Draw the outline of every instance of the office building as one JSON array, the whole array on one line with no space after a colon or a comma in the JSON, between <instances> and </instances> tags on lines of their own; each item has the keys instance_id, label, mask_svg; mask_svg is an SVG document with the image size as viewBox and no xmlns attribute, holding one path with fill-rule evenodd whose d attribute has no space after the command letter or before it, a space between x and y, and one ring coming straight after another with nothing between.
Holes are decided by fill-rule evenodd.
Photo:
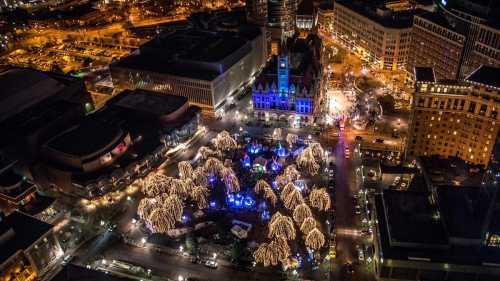
<instances>
[{"instance_id":1,"label":"office building","mask_svg":"<svg viewBox=\"0 0 500 281\"><path fill-rule=\"evenodd\" d=\"M314 22L314 5L313 1L302 1L298 6L296 18L296 29L304 36L308 34L313 28Z\"/></svg>"},{"instance_id":2,"label":"office building","mask_svg":"<svg viewBox=\"0 0 500 281\"><path fill-rule=\"evenodd\" d=\"M246 9L247 21L250 23L260 26L266 26L268 22L268 0L246 0Z\"/></svg>"},{"instance_id":3,"label":"office building","mask_svg":"<svg viewBox=\"0 0 500 281\"><path fill-rule=\"evenodd\" d=\"M499 128L498 111L500 104L499 94L500 86L498 78L500 74L500 69L482 65L463 81L437 80L432 68L415 68L416 83L413 97L406 151L407 160L417 156L438 155L445 157L455 156L474 164L488 165Z\"/></svg>"},{"instance_id":4,"label":"office building","mask_svg":"<svg viewBox=\"0 0 500 281\"><path fill-rule=\"evenodd\" d=\"M262 29L254 26L242 26L238 32L229 32L223 31L215 32L210 30L190 29L162 33L152 40L144 44L135 52L129 56L111 64L110 69L113 83L116 87L128 89L141 89L179 96L187 97L190 103L201 107L205 114L211 116L223 106L227 97L240 91L265 64L267 56L266 51L266 39Z\"/></svg>"},{"instance_id":5,"label":"office building","mask_svg":"<svg viewBox=\"0 0 500 281\"><path fill-rule=\"evenodd\" d=\"M316 25L318 33L319 36L324 37L322 36L328 37L332 35L333 34L334 12L333 8L333 4L327 3L322 3L318 8L316 16L317 23Z\"/></svg>"},{"instance_id":6,"label":"office building","mask_svg":"<svg viewBox=\"0 0 500 281\"><path fill-rule=\"evenodd\" d=\"M15 212L6 217L0 217L0 280L40 280L43 275L53 269L58 263L63 256L63 252L56 236L55 235L53 226L20 212Z\"/></svg>"},{"instance_id":7,"label":"office building","mask_svg":"<svg viewBox=\"0 0 500 281\"><path fill-rule=\"evenodd\" d=\"M277 41L281 41L287 38L292 37L295 32L296 22L296 18L298 6L298 0L268 0L268 27L272 34L273 40Z\"/></svg>"},{"instance_id":8,"label":"office building","mask_svg":"<svg viewBox=\"0 0 500 281\"><path fill-rule=\"evenodd\" d=\"M408 51L410 43L410 33L414 14L419 11L409 6L407 9L396 8L388 4L379 4L380 1L369 1L357 0L353 1L341 0L334 1L333 35L345 46L359 55L363 59L379 69L390 70L395 70L404 69L406 63Z\"/></svg>"},{"instance_id":9,"label":"office building","mask_svg":"<svg viewBox=\"0 0 500 281\"><path fill-rule=\"evenodd\" d=\"M465 0L463 1L453 0L436 1L438 9L435 11L424 13L415 17L414 23L411 34L412 38L408 61L407 69L411 74L414 67L432 67L438 79L463 79L479 66L483 65L500 66L500 29L499 18L500 8L494 0L476 1Z\"/></svg>"},{"instance_id":10,"label":"office building","mask_svg":"<svg viewBox=\"0 0 500 281\"><path fill-rule=\"evenodd\" d=\"M370 224L373 228L374 238L373 260L376 276L378 280L497 280L500 276L500 230L497 217L500 213L496 182L484 182L485 176L495 174L478 165L471 164L454 157L446 159L435 156L429 157L417 157L414 167L402 166L395 167L382 165L379 188L374 201L374 211L369 214Z\"/></svg>"},{"instance_id":11,"label":"office building","mask_svg":"<svg viewBox=\"0 0 500 281\"><path fill-rule=\"evenodd\" d=\"M314 120L313 113L317 101L318 83L317 84L319 69L318 62L317 37L311 36L306 39L293 38L289 40L288 46L284 49L280 55L274 56L264 71L256 80L253 85L252 96L255 117L266 120L272 119L286 121L296 125L301 124L311 124Z\"/></svg>"},{"instance_id":12,"label":"office building","mask_svg":"<svg viewBox=\"0 0 500 281\"><path fill-rule=\"evenodd\" d=\"M62 131L48 140L42 147L43 162L37 174L39 182L49 182L52 188L71 195L84 197L90 199L127 186L138 176L142 176L158 165L163 161L168 150L189 139L198 130L199 114L199 108L195 106L189 106L187 98L140 90L132 91L128 90L109 100L103 108L87 116L79 123Z\"/></svg>"}]
</instances>

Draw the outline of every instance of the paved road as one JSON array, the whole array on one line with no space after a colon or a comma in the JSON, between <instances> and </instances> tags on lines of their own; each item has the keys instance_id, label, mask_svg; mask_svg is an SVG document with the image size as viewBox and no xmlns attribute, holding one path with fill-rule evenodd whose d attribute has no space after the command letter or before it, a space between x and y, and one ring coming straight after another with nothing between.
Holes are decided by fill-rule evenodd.
<instances>
[{"instance_id":1,"label":"paved road","mask_svg":"<svg viewBox=\"0 0 500 281\"><path fill-rule=\"evenodd\" d=\"M354 163L349 159L345 159L344 148L346 143L350 145L350 150L353 151L352 146L342 133L338 143L335 147L336 163L336 192L335 203L336 213L335 217L336 221L337 243L337 257L333 262L333 269L332 280L361 280L365 281L374 280L373 275L367 271L367 267L363 264L357 264L356 244L361 244L362 239L357 234L360 227L359 216L355 214L354 209L353 194L359 190L355 182ZM355 266L355 273L351 275L346 272L344 264L351 261Z\"/></svg>"},{"instance_id":2,"label":"paved road","mask_svg":"<svg viewBox=\"0 0 500 281\"><path fill-rule=\"evenodd\" d=\"M121 243L117 243L107 249L104 253L105 258L109 260L115 259L125 261L130 263L142 265L151 270L153 275L162 276L177 280L178 276L199 278L202 280L213 281L217 280L224 281L247 280L271 280L276 281L280 280L280 275L269 271L263 272L256 271L248 272L239 271L227 266L221 265L216 269L212 269L199 264L193 264L186 258L176 255L160 254L153 250L146 248L139 248Z\"/></svg>"}]
</instances>

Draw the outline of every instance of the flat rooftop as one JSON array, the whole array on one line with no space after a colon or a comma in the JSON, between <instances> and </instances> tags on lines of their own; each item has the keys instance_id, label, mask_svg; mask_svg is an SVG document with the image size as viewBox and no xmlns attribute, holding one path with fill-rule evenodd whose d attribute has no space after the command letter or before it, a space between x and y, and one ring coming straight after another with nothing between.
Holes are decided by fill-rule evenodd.
<instances>
[{"instance_id":1,"label":"flat rooftop","mask_svg":"<svg viewBox=\"0 0 500 281\"><path fill-rule=\"evenodd\" d=\"M377 9L383 8L384 9L381 1L373 1L351 0L338 0L334 2L334 6L338 4L342 5L355 12L362 15L367 18L385 27L390 28L410 28L413 23L413 17L414 15L422 12L422 10L414 9L416 10L400 11L387 11L389 15L381 15L377 14Z\"/></svg>"},{"instance_id":2,"label":"flat rooftop","mask_svg":"<svg viewBox=\"0 0 500 281\"><path fill-rule=\"evenodd\" d=\"M474 239L482 239L482 232L484 224L487 222L488 214L493 194L492 190L490 192L485 188L473 187L440 186L437 190L437 195L441 213L446 222L446 228L450 236L455 237Z\"/></svg>"},{"instance_id":3,"label":"flat rooftop","mask_svg":"<svg viewBox=\"0 0 500 281\"><path fill-rule=\"evenodd\" d=\"M397 191L392 190L383 191L383 196L391 243L416 243L430 245L445 245L447 242L447 235L440 217L437 205L432 202L430 193L424 192Z\"/></svg>"},{"instance_id":4,"label":"flat rooftop","mask_svg":"<svg viewBox=\"0 0 500 281\"><path fill-rule=\"evenodd\" d=\"M63 75L24 68L12 68L0 73L0 89L2 89L0 96L0 122L24 110L29 107L42 101L47 98L62 92L67 87L73 83L82 83L81 79Z\"/></svg>"},{"instance_id":5,"label":"flat rooftop","mask_svg":"<svg viewBox=\"0 0 500 281\"><path fill-rule=\"evenodd\" d=\"M465 80L468 81L500 89L500 68L491 66L482 65L474 71L468 76L467 76Z\"/></svg>"},{"instance_id":6,"label":"flat rooftop","mask_svg":"<svg viewBox=\"0 0 500 281\"><path fill-rule=\"evenodd\" d=\"M414 68L414 72L415 80L418 82L436 82L436 80L433 68L429 67L416 67Z\"/></svg>"},{"instance_id":7,"label":"flat rooftop","mask_svg":"<svg viewBox=\"0 0 500 281\"><path fill-rule=\"evenodd\" d=\"M103 121L94 116L88 116L82 122L50 140L46 145L50 148L70 155L85 156L103 148L113 141L117 136L122 134L123 132L119 126L114 126Z\"/></svg>"},{"instance_id":8,"label":"flat rooftop","mask_svg":"<svg viewBox=\"0 0 500 281\"><path fill-rule=\"evenodd\" d=\"M49 231L52 227L51 225L19 212L15 211L4 219L0 221L0 248L2 249L0 252L0 263L2 263L17 252L19 250L25 250L42 236Z\"/></svg>"},{"instance_id":9,"label":"flat rooftop","mask_svg":"<svg viewBox=\"0 0 500 281\"><path fill-rule=\"evenodd\" d=\"M442 158L435 156L420 157L419 162L424 173L428 175L430 181L437 186L449 186L476 187L481 186L483 171L484 173L484 168L480 165L475 165L469 164L459 158L454 157Z\"/></svg>"},{"instance_id":10,"label":"flat rooftop","mask_svg":"<svg viewBox=\"0 0 500 281\"><path fill-rule=\"evenodd\" d=\"M193 28L168 32L164 32L141 46L139 54L133 54L114 63L111 66L145 70L178 76L211 81L224 72L246 54L252 50L249 41L260 35L260 31L256 28L244 27L239 32L223 31L212 31Z\"/></svg>"},{"instance_id":11,"label":"flat rooftop","mask_svg":"<svg viewBox=\"0 0 500 281\"><path fill-rule=\"evenodd\" d=\"M108 101L107 105L117 106L120 107L136 110L153 114L157 116L161 116L168 115L176 111L183 106L188 103L188 98L185 97L163 94L141 90L126 90Z\"/></svg>"}]
</instances>

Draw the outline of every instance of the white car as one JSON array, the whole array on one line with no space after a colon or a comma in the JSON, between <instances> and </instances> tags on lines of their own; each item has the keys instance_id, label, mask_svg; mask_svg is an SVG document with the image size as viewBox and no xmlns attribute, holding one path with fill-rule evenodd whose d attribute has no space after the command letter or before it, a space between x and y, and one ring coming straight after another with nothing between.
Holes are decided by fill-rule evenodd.
<instances>
[{"instance_id":1,"label":"white car","mask_svg":"<svg viewBox=\"0 0 500 281\"><path fill-rule=\"evenodd\" d=\"M205 264L205 266L209 267L210 268L216 269L218 267L218 263L216 261L212 260L207 260Z\"/></svg>"}]
</instances>

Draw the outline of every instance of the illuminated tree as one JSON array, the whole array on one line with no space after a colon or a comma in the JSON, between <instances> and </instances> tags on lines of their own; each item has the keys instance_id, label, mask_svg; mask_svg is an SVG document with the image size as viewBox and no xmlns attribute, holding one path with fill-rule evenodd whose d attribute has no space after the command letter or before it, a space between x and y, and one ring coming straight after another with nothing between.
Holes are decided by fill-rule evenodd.
<instances>
[{"instance_id":1,"label":"illuminated tree","mask_svg":"<svg viewBox=\"0 0 500 281\"><path fill-rule=\"evenodd\" d=\"M284 175L278 175L277 177L276 175L275 181L277 185L279 188L283 188L288 182L288 180L286 176Z\"/></svg>"},{"instance_id":2,"label":"illuminated tree","mask_svg":"<svg viewBox=\"0 0 500 281\"><path fill-rule=\"evenodd\" d=\"M207 198L209 193L209 189L203 186L195 186L192 190L190 194L192 200L196 202L198 209L203 209L207 207L208 206L207 202Z\"/></svg>"},{"instance_id":3,"label":"illuminated tree","mask_svg":"<svg viewBox=\"0 0 500 281\"><path fill-rule=\"evenodd\" d=\"M185 179L191 177L193 173L193 169L189 161L182 161L178 163L178 168L180 175L181 179Z\"/></svg>"},{"instance_id":4,"label":"illuminated tree","mask_svg":"<svg viewBox=\"0 0 500 281\"><path fill-rule=\"evenodd\" d=\"M150 215L147 220L147 224L151 227L152 232L157 233L164 233L174 228L175 226L176 221L175 220L172 216L168 214L168 210L163 208L155 208Z\"/></svg>"},{"instance_id":5,"label":"illuminated tree","mask_svg":"<svg viewBox=\"0 0 500 281\"><path fill-rule=\"evenodd\" d=\"M323 161L325 156L325 153L323 148L322 147L319 143L312 143L310 146L313 154L316 160L319 161Z\"/></svg>"},{"instance_id":6,"label":"illuminated tree","mask_svg":"<svg viewBox=\"0 0 500 281\"><path fill-rule=\"evenodd\" d=\"M295 188L294 190L287 194L283 201L286 208L290 210L294 210L295 207L304 202L302 195L299 190Z\"/></svg>"},{"instance_id":7,"label":"illuminated tree","mask_svg":"<svg viewBox=\"0 0 500 281\"><path fill-rule=\"evenodd\" d=\"M298 225L300 226L307 217L312 217L312 213L308 205L304 203L303 203L296 206L293 212L293 218Z\"/></svg>"},{"instance_id":8,"label":"illuminated tree","mask_svg":"<svg viewBox=\"0 0 500 281\"><path fill-rule=\"evenodd\" d=\"M307 235L305 241L305 245L310 248L316 250L320 249L325 243L325 238L324 236L318 228L313 228Z\"/></svg>"},{"instance_id":9,"label":"illuminated tree","mask_svg":"<svg viewBox=\"0 0 500 281\"><path fill-rule=\"evenodd\" d=\"M307 235L310 231L317 227L317 223L314 219L313 217L307 217L302 223L300 228L301 232Z\"/></svg>"},{"instance_id":10,"label":"illuminated tree","mask_svg":"<svg viewBox=\"0 0 500 281\"><path fill-rule=\"evenodd\" d=\"M170 196L165 196L163 202L163 207L166 211L172 218L173 220L177 221L181 221L183 210L183 203L181 199L178 196L174 195L168 195Z\"/></svg>"},{"instance_id":11,"label":"illuminated tree","mask_svg":"<svg viewBox=\"0 0 500 281\"><path fill-rule=\"evenodd\" d=\"M277 197L273 190L269 187L264 189L264 198L270 202L273 206L275 206L277 201Z\"/></svg>"},{"instance_id":12,"label":"illuminated tree","mask_svg":"<svg viewBox=\"0 0 500 281\"><path fill-rule=\"evenodd\" d=\"M212 141L212 142L217 149L221 151L227 151L235 149L238 147L236 140L226 131L221 131Z\"/></svg>"},{"instance_id":13,"label":"illuminated tree","mask_svg":"<svg viewBox=\"0 0 500 281\"><path fill-rule=\"evenodd\" d=\"M227 193L232 193L237 192L240 190L240 186L239 181L231 167L223 167L221 170L220 175L221 173L222 180L225 184Z\"/></svg>"},{"instance_id":14,"label":"illuminated tree","mask_svg":"<svg viewBox=\"0 0 500 281\"><path fill-rule=\"evenodd\" d=\"M330 197L328 193L325 188L318 188L320 189L315 189L310 193L309 198L310 205L315 208L316 208L321 211L325 211L329 209L331 204Z\"/></svg>"},{"instance_id":15,"label":"illuminated tree","mask_svg":"<svg viewBox=\"0 0 500 281\"><path fill-rule=\"evenodd\" d=\"M155 198L143 198L139 203L137 211L138 214L141 219L146 220L150 215L154 209L162 208L161 207L162 202L160 201Z\"/></svg>"},{"instance_id":16,"label":"illuminated tree","mask_svg":"<svg viewBox=\"0 0 500 281\"><path fill-rule=\"evenodd\" d=\"M317 174L320 167L315 158L311 147L307 147L298 155L296 160L298 167L302 169L306 169L310 175L314 175L313 176Z\"/></svg>"},{"instance_id":17,"label":"illuminated tree","mask_svg":"<svg viewBox=\"0 0 500 281\"><path fill-rule=\"evenodd\" d=\"M290 182L286 184L281 192L280 197L282 201L285 201L288 195L295 190L297 190L296 186L291 182Z\"/></svg>"},{"instance_id":18,"label":"illuminated tree","mask_svg":"<svg viewBox=\"0 0 500 281\"><path fill-rule=\"evenodd\" d=\"M198 150L198 152L202 159L206 159L210 157L217 156L219 156L217 152L205 146L201 146Z\"/></svg>"},{"instance_id":19,"label":"illuminated tree","mask_svg":"<svg viewBox=\"0 0 500 281\"><path fill-rule=\"evenodd\" d=\"M291 252L290 248L287 241L284 237L280 236L276 236L269 245L272 249L277 251L278 260L282 262L288 258L290 256Z\"/></svg>"},{"instance_id":20,"label":"illuminated tree","mask_svg":"<svg viewBox=\"0 0 500 281\"><path fill-rule=\"evenodd\" d=\"M295 165L290 165L286 167L284 171L284 175L288 178L289 181L294 181L300 178L300 173L297 169Z\"/></svg>"},{"instance_id":21,"label":"illuminated tree","mask_svg":"<svg viewBox=\"0 0 500 281\"><path fill-rule=\"evenodd\" d=\"M173 178L169 177L166 176L160 173L156 173L154 174L149 176L145 179L142 191L146 196L150 197L154 197L165 192L167 192L169 185Z\"/></svg>"},{"instance_id":22,"label":"illuminated tree","mask_svg":"<svg viewBox=\"0 0 500 281\"><path fill-rule=\"evenodd\" d=\"M267 188L271 188L271 187L266 181L261 179L262 180L258 180L256 184L255 183L254 191L256 194L260 194L262 192Z\"/></svg>"},{"instance_id":23,"label":"illuminated tree","mask_svg":"<svg viewBox=\"0 0 500 281\"><path fill-rule=\"evenodd\" d=\"M204 164L204 168L206 172L210 174L215 175L219 174L223 167L224 167L222 163L219 159L213 157L209 157Z\"/></svg>"},{"instance_id":24,"label":"illuminated tree","mask_svg":"<svg viewBox=\"0 0 500 281\"><path fill-rule=\"evenodd\" d=\"M298 136L295 134L288 133L286 137L286 141L290 146L294 145L297 141L298 140Z\"/></svg>"},{"instance_id":25,"label":"illuminated tree","mask_svg":"<svg viewBox=\"0 0 500 281\"><path fill-rule=\"evenodd\" d=\"M169 182L164 189L164 193L161 194L171 195L175 195L174 194L182 198L186 197L189 191L188 188L190 189L193 185L192 180L188 179L184 180L173 178L171 178Z\"/></svg>"},{"instance_id":26,"label":"illuminated tree","mask_svg":"<svg viewBox=\"0 0 500 281\"><path fill-rule=\"evenodd\" d=\"M281 215L278 211L271 219L268 226L269 230L268 237L271 238L281 236L287 239L288 240L295 239L295 234L296 236L295 230L292 219L290 217Z\"/></svg>"},{"instance_id":27,"label":"illuminated tree","mask_svg":"<svg viewBox=\"0 0 500 281\"><path fill-rule=\"evenodd\" d=\"M193 180L195 185L202 186L208 186L208 182L207 175L203 168L204 167L196 167L198 168L194 169L192 176L192 180Z\"/></svg>"},{"instance_id":28,"label":"illuminated tree","mask_svg":"<svg viewBox=\"0 0 500 281\"><path fill-rule=\"evenodd\" d=\"M262 263L265 267L278 265L279 260L279 254L277 250L272 248L269 244L265 243L262 243L254 253L254 258L256 263Z\"/></svg>"}]
</instances>

